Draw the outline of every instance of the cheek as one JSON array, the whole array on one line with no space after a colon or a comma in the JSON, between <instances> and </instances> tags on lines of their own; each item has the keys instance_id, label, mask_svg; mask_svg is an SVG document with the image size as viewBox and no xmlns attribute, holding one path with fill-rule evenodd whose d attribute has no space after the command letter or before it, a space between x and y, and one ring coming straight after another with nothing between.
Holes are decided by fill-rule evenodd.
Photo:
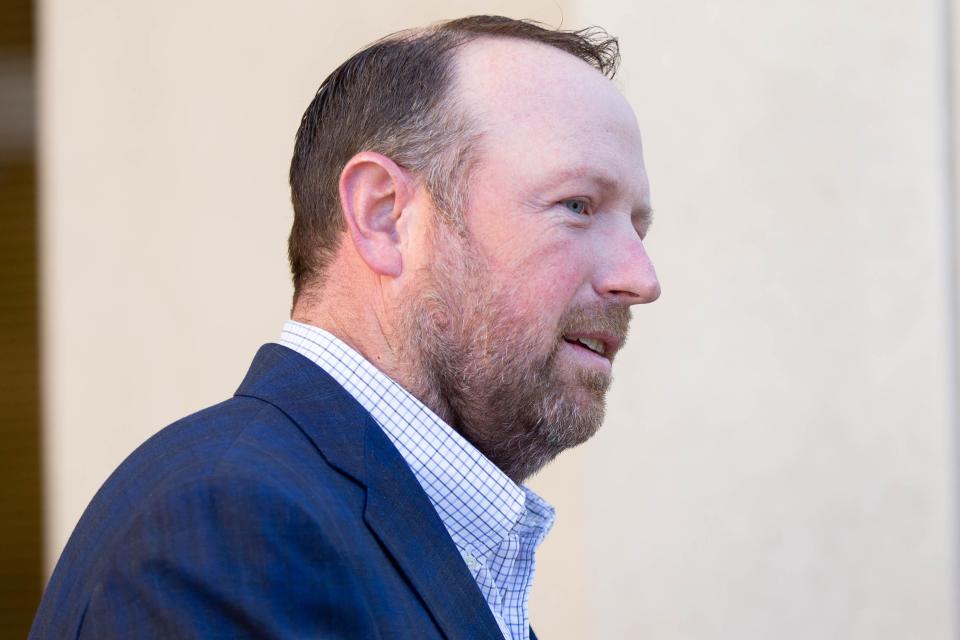
<instances>
[{"instance_id":1,"label":"cheek","mask_svg":"<svg viewBox=\"0 0 960 640\"><path fill-rule=\"evenodd\" d=\"M532 322L547 327L553 326L562 314L570 308L589 281L584 261L569 247L562 243L554 243L539 248L517 260L509 267L509 279L513 283L510 303L522 317L528 318Z\"/></svg>"},{"instance_id":2,"label":"cheek","mask_svg":"<svg viewBox=\"0 0 960 640\"><path fill-rule=\"evenodd\" d=\"M497 290L504 293L508 309L515 310L517 316L547 327L558 319L589 286L594 252L587 242L589 234L562 224L545 213L529 214L519 212L512 216L510 225L502 224L502 217L496 218L496 224L493 216L475 215L470 224L475 244L488 266Z\"/></svg>"}]
</instances>

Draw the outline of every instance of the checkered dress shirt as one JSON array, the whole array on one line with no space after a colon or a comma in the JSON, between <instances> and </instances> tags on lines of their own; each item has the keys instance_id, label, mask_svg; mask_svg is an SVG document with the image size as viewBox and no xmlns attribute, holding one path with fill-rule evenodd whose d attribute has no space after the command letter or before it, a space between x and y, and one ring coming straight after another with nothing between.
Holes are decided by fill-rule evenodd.
<instances>
[{"instance_id":1,"label":"checkered dress shirt","mask_svg":"<svg viewBox=\"0 0 960 640\"><path fill-rule=\"evenodd\" d=\"M509 640L529 640L528 598L535 567L534 552L554 522L554 509L531 490L512 481L496 466L420 401L340 340L322 329L289 320L284 326L279 343L303 355L317 364L350 393L376 420L401 454L426 493L473 576L496 619L505 638Z\"/></svg>"}]
</instances>

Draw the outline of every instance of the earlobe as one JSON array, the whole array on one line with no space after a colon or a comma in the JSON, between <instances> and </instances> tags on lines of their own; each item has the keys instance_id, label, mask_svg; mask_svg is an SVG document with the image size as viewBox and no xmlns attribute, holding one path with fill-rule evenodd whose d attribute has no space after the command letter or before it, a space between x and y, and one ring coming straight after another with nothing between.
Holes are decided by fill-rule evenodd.
<instances>
[{"instance_id":1,"label":"earlobe","mask_svg":"<svg viewBox=\"0 0 960 640\"><path fill-rule=\"evenodd\" d=\"M349 237L360 256L373 272L385 276L397 277L402 273L403 265L399 224L401 214L409 196L408 177L405 171L386 156L372 152L363 152L356 155L347 162L340 175L339 192L342 209L347 225Z\"/></svg>"}]
</instances>

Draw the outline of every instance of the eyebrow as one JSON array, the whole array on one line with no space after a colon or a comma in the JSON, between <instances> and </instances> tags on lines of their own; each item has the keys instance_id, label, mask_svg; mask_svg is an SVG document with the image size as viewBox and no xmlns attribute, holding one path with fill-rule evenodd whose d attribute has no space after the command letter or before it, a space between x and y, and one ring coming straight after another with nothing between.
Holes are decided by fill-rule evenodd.
<instances>
[{"instance_id":1,"label":"eyebrow","mask_svg":"<svg viewBox=\"0 0 960 640\"><path fill-rule=\"evenodd\" d=\"M648 205L644 204L634 209L631 213L631 217L635 224L638 224L645 229L647 229L652 225L654 217L654 210Z\"/></svg>"},{"instance_id":2,"label":"eyebrow","mask_svg":"<svg viewBox=\"0 0 960 640\"><path fill-rule=\"evenodd\" d=\"M549 175L545 182L552 187L573 180L587 180L595 182L608 189L614 189L619 186L617 181L610 175L604 172L577 165L563 168Z\"/></svg>"}]
</instances>

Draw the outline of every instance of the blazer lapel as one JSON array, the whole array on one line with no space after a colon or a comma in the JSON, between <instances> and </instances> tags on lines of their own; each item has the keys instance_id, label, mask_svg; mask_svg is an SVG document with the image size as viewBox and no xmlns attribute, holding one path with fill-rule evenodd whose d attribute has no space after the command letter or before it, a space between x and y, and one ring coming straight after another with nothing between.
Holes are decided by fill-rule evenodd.
<instances>
[{"instance_id":1,"label":"blazer lapel","mask_svg":"<svg viewBox=\"0 0 960 640\"><path fill-rule=\"evenodd\" d=\"M268 344L261 348L237 394L256 397L275 405L298 424L328 462L366 487L367 495L364 519L407 577L446 636L451 639L503 640L500 629L484 598L430 501L398 451L365 409L314 362L280 345Z\"/></svg>"},{"instance_id":2,"label":"blazer lapel","mask_svg":"<svg viewBox=\"0 0 960 640\"><path fill-rule=\"evenodd\" d=\"M400 455L379 428L367 430L368 499L365 514L366 521L403 570L428 607L448 638L503 639L502 633L474 579L432 505ZM391 450L384 449L381 438Z\"/></svg>"}]
</instances>

